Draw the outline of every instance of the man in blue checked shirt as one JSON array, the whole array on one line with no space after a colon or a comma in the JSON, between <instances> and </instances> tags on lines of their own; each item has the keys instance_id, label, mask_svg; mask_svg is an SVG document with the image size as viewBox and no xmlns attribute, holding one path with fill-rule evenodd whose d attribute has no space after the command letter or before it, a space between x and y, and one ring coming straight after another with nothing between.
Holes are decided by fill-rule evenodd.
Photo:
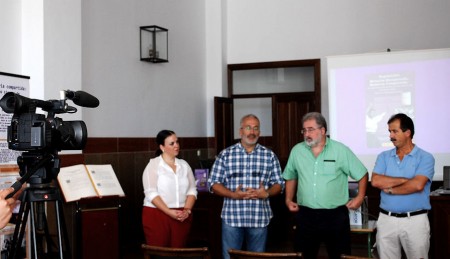
<instances>
[{"instance_id":1,"label":"man in blue checked shirt","mask_svg":"<svg viewBox=\"0 0 450 259\"><path fill-rule=\"evenodd\" d=\"M218 156L212 168L211 175L208 181L211 191L225 198L221 215L222 221L222 250L223 258L229 258L228 249L241 249L245 239L247 251L264 252L267 238L267 227L273 215L270 206L269 197L280 194L284 188L284 181L281 176L281 170L279 161L273 151L257 143L260 133L260 122L256 115L250 114L241 118L240 125L240 131L241 141L223 150Z\"/></svg>"}]
</instances>

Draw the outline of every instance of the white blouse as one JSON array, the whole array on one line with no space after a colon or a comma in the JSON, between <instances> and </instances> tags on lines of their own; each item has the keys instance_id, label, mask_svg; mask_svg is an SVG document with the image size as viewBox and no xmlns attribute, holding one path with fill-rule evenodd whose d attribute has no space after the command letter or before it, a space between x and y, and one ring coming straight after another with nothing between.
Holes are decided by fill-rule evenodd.
<instances>
[{"instance_id":1,"label":"white blouse","mask_svg":"<svg viewBox=\"0 0 450 259\"><path fill-rule=\"evenodd\" d=\"M156 208L152 201L155 197L159 196L169 208L182 208L184 207L187 195L192 195L197 197L197 192L194 175L190 166L185 160L175 158L176 173L174 173L172 169L162 158L162 156L150 159L150 160L145 169L143 175L143 184L145 197L144 200L144 206Z\"/></svg>"}]
</instances>

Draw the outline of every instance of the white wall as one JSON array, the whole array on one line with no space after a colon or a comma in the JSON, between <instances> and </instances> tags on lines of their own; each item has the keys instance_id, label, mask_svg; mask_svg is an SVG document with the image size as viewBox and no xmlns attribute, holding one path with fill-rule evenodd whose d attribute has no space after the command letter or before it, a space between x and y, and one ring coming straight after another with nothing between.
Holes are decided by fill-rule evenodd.
<instances>
[{"instance_id":1,"label":"white wall","mask_svg":"<svg viewBox=\"0 0 450 259\"><path fill-rule=\"evenodd\" d=\"M28 54L22 60L18 42L23 41L20 29L22 16L19 3L30 5L35 0L0 0L0 29L0 71L22 74L27 66L33 65L38 74L32 77L31 83L42 75L45 86L45 99L55 98L58 91L64 89L82 89L100 98L100 106L95 109L83 108L82 117L88 126L90 137L154 137L161 128L175 129L179 136L213 136L213 96L226 94L226 64L318 58L334 55L383 51L389 48L393 50L445 48L450 46L450 35L448 31L450 2L446 0L423 1L419 0L379 0L375 1L345 0L340 1L330 0L317 1L295 0L193 0L184 1L168 0L148 0L44 1L42 9L43 18L42 63L34 62ZM146 63L139 60L139 26L158 25L169 29L169 63L157 64ZM322 81L323 111L326 117L328 113L325 69L322 65ZM69 116L63 118L69 121L82 114Z\"/></svg>"},{"instance_id":2,"label":"white wall","mask_svg":"<svg viewBox=\"0 0 450 259\"><path fill-rule=\"evenodd\" d=\"M100 99L100 107L84 112L83 117L88 125L90 136L101 137L154 137L159 130L167 128L176 131L179 136L206 136L206 84L205 7L205 0L177 1L172 0L138 1L121 1L100 0L96 1L83 1L82 9L83 17L82 37L83 47L83 89L94 95ZM169 29L169 62L156 64L139 61L139 26L156 25Z\"/></svg>"},{"instance_id":3,"label":"white wall","mask_svg":"<svg viewBox=\"0 0 450 259\"><path fill-rule=\"evenodd\" d=\"M2 36L0 43L0 71L5 72L30 76L30 97L38 99L59 99L59 90L68 89L77 90L81 89L81 18L80 1L73 0L59 1L27 0L19 1L0 0L0 32ZM68 120L81 119L81 110L75 115L66 116ZM65 114L58 117L65 117Z\"/></svg>"},{"instance_id":4,"label":"white wall","mask_svg":"<svg viewBox=\"0 0 450 259\"><path fill-rule=\"evenodd\" d=\"M45 69L44 56L44 23L43 19L44 15L43 4L43 0L23 0L21 12L18 14L21 18L21 30L17 32L21 34L21 52L22 57L21 62L23 75L30 76L30 97L37 99L44 99L44 73Z\"/></svg>"},{"instance_id":5,"label":"white wall","mask_svg":"<svg viewBox=\"0 0 450 259\"><path fill-rule=\"evenodd\" d=\"M205 120L207 128L207 136L214 136L214 96L227 96L227 73L226 69L227 61L227 35L226 22L227 18L226 7L226 1L218 0L207 0L205 1L206 13L205 18L206 62L206 68L205 72L206 76L206 104L207 116Z\"/></svg>"},{"instance_id":6,"label":"white wall","mask_svg":"<svg viewBox=\"0 0 450 259\"><path fill-rule=\"evenodd\" d=\"M82 87L81 38L81 0L48 1L43 0L44 44L44 93L45 99L60 99L60 90L71 90L75 91L84 88ZM74 114L61 114L57 116L65 120L82 120L83 109L69 102L71 106L77 107L78 111Z\"/></svg>"},{"instance_id":7,"label":"white wall","mask_svg":"<svg viewBox=\"0 0 450 259\"><path fill-rule=\"evenodd\" d=\"M3 72L17 74L21 74L22 71L21 66L21 34L19 33L21 30L21 1L9 0L0 0L0 67L0 71Z\"/></svg>"}]
</instances>

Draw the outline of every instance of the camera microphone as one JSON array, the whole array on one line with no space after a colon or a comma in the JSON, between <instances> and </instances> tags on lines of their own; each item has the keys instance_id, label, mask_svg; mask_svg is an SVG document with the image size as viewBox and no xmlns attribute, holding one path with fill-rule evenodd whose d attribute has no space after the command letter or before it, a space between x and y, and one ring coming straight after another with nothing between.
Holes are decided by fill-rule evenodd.
<instances>
[{"instance_id":1,"label":"camera microphone","mask_svg":"<svg viewBox=\"0 0 450 259\"><path fill-rule=\"evenodd\" d=\"M83 91L76 91L76 92L69 90L64 90L65 94L68 99L72 100L75 104L83 107L94 108L98 107L99 105L99 101L97 98L90 94Z\"/></svg>"}]
</instances>

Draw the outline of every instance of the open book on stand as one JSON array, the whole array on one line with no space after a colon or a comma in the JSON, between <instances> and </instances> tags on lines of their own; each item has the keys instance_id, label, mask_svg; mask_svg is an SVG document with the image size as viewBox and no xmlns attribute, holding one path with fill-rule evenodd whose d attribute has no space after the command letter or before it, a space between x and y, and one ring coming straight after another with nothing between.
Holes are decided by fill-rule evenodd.
<instances>
[{"instance_id":1,"label":"open book on stand","mask_svg":"<svg viewBox=\"0 0 450 259\"><path fill-rule=\"evenodd\" d=\"M111 165L110 164L104 165L88 165L81 164L62 168L61 168L57 178L60 187L66 202L70 202L79 200L83 198L110 196L125 196L124 192Z\"/></svg>"}]
</instances>

